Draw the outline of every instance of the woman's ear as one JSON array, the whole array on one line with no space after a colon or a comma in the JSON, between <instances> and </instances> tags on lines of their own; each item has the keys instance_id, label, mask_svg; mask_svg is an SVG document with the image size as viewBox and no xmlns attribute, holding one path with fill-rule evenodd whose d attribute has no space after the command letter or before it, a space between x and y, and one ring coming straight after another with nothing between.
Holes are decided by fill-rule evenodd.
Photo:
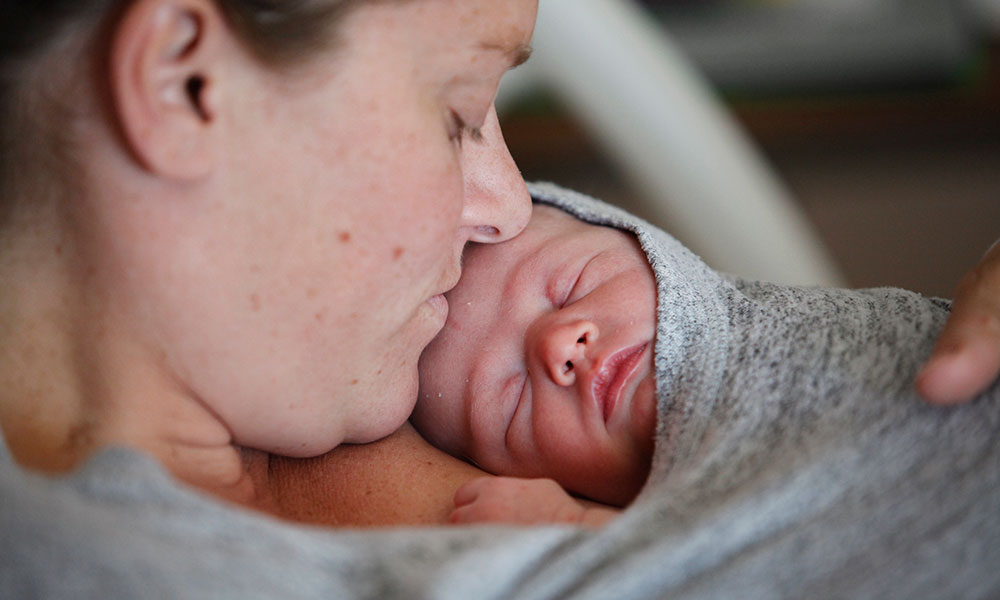
<instances>
[{"instance_id":1,"label":"woman's ear","mask_svg":"<svg viewBox=\"0 0 1000 600\"><path fill-rule=\"evenodd\" d=\"M128 145L136 158L148 170L162 176L183 179L197 179L205 176L213 169L218 149L218 113L221 89L220 60L224 45L222 41L227 32L222 16L210 0L137 0L127 8L113 35L109 59L109 76L115 115Z\"/></svg>"}]
</instances>

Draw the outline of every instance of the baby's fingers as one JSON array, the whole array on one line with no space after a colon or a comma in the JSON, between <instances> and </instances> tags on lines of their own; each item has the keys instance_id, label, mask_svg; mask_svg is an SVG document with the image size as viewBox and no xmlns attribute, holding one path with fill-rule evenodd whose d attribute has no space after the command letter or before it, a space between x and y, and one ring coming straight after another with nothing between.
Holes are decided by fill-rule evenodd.
<instances>
[{"instance_id":1,"label":"baby's fingers","mask_svg":"<svg viewBox=\"0 0 1000 600\"><path fill-rule=\"evenodd\" d=\"M951 315L937 342L933 355L917 377L917 388L920 394L930 402L938 404L953 404L967 401L990 385L1000 374L1000 243L990 250L977 267L964 278L957 289Z\"/></svg>"},{"instance_id":2,"label":"baby's fingers","mask_svg":"<svg viewBox=\"0 0 1000 600\"><path fill-rule=\"evenodd\" d=\"M455 508L448 520L453 523L487 522L529 524L562 522L579 523L583 515L583 507L568 495L555 481L548 479L525 479L509 477L484 477L469 481L456 492L454 499Z\"/></svg>"},{"instance_id":3,"label":"baby's fingers","mask_svg":"<svg viewBox=\"0 0 1000 600\"><path fill-rule=\"evenodd\" d=\"M486 522L488 520L482 512L475 504L469 504L454 509L449 515L448 522L454 525L461 525Z\"/></svg>"},{"instance_id":4,"label":"baby's fingers","mask_svg":"<svg viewBox=\"0 0 1000 600\"><path fill-rule=\"evenodd\" d=\"M468 524L502 520L509 512L507 505L509 499L506 494L496 493L496 489L505 490L503 478L485 476L470 480L459 488L455 493L453 501L455 508L449 516L449 522L453 524Z\"/></svg>"},{"instance_id":5,"label":"baby's fingers","mask_svg":"<svg viewBox=\"0 0 1000 600\"><path fill-rule=\"evenodd\" d=\"M461 507L473 503L479 496L482 493L483 489L494 477L490 476L483 476L471 480L462 485L456 492L453 498L454 507Z\"/></svg>"}]
</instances>

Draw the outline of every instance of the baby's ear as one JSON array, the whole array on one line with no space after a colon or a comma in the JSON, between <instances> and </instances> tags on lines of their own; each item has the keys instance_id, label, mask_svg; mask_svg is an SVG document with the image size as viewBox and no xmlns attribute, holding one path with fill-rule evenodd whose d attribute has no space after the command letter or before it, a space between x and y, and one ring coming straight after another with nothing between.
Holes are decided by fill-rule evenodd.
<instances>
[{"instance_id":1,"label":"baby's ear","mask_svg":"<svg viewBox=\"0 0 1000 600\"><path fill-rule=\"evenodd\" d=\"M221 65L229 34L221 15L211 0L138 0L130 4L112 36L109 59L110 90L117 122L134 157L150 172L170 178L193 179L206 176L213 168L218 146L218 113L222 90Z\"/></svg>"}]
</instances>

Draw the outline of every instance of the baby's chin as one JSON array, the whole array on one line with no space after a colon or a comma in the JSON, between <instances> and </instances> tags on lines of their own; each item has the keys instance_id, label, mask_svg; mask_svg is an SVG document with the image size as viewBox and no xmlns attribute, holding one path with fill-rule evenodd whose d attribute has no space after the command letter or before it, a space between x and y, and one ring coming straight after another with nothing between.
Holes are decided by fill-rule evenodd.
<instances>
[{"instance_id":1,"label":"baby's chin","mask_svg":"<svg viewBox=\"0 0 1000 600\"><path fill-rule=\"evenodd\" d=\"M625 507L634 500L641 490L649 474L654 448L657 413L657 405L655 389L655 377L651 363L649 372L637 386L630 400L630 417L624 431L619 431L613 444L613 455L606 455L607 461L604 468L580 479L580 473L567 473L563 481L557 481L573 492L591 500L614 506Z\"/></svg>"}]
</instances>

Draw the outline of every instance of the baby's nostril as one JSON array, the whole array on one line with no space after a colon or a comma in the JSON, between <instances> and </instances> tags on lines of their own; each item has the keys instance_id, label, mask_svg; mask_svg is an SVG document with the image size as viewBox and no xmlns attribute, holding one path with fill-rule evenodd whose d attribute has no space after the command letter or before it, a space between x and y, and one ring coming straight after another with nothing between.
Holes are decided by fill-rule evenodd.
<instances>
[{"instance_id":1,"label":"baby's nostril","mask_svg":"<svg viewBox=\"0 0 1000 600\"><path fill-rule=\"evenodd\" d=\"M577 340L578 345L579 344L586 343L586 335L582 336Z\"/></svg>"},{"instance_id":2,"label":"baby's nostril","mask_svg":"<svg viewBox=\"0 0 1000 600\"><path fill-rule=\"evenodd\" d=\"M566 362L563 367L563 372L564 374L568 373L573 370L573 365L572 361L566 361Z\"/></svg>"}]
</instances>

